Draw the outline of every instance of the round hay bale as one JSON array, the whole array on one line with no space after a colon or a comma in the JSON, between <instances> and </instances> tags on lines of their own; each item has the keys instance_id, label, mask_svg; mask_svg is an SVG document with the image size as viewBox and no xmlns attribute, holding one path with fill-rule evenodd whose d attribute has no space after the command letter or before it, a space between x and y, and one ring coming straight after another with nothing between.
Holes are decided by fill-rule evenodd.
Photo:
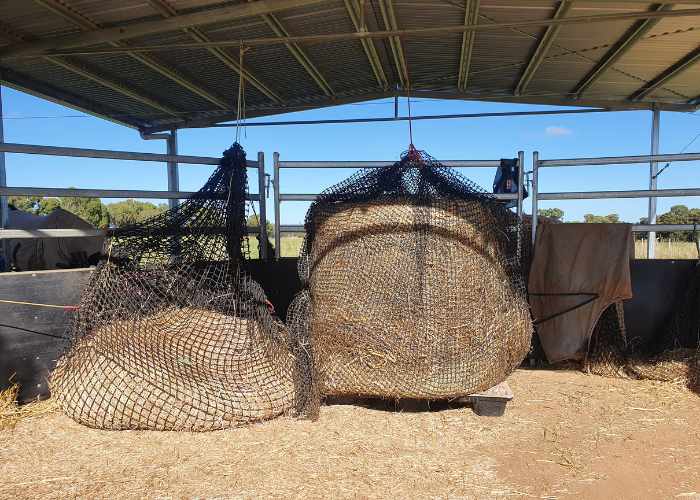
<instances>
[{"instance_id":1,"label":"round hay bale","mask_svg":"<svg viewBox=\"0 0 700 500\"><path fill-rule=\"evenodd\" d=\"M347 394L400 398L451 398L485 390L503 381L523 359L530 346L532 325L525 297L509 277L494 232L499 231L518 231L517 226L502 228L480 202L443 197L419 203L409 198L378 199L367 202L330 205L314 215L314 242L308 250L308 281L311 294L309 343L313 349L321 393L329 396Z\"/></svg>"},{"instance_id":2,"label":"round hay bale","mask_svg":"<svg viewBox=\"0 0 700 500\"><path fill-rule=\"evenodd\" d=\"M291 409L294 405L293 358L285 346L274 343L261 334L259 325L255 322L198 308L168 308L157 314L106 323L82 339L69 353L60 359L51 377L52 395L62 410L79 423L101 429L191 430L198 431L221 429L248 422L270 419Z\"/></svg>"}]
</instances>

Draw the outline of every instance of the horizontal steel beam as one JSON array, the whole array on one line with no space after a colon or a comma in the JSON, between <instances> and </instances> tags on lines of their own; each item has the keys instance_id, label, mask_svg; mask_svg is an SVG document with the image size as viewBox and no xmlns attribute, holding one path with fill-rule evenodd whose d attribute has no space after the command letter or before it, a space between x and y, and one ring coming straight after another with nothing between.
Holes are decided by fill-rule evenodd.
<instances>
[{"instance_id":1,"label":"horizontal steel beam","mask_svg":"<svg viewBox=\"0 0 700 500\"><path fill-rule=\"evenodd\" d=\"M422 116L402 117L404 116L349 119L307 120L301 120L278 122L246 122L246 127L257 126L277 126L300 125L337 124L360 123L392 122L395 121L413 121L447 119L471 118L526 116L571 114L591 113L606 112L613 111L609 109L583 109L581 110L543 111L521 112L506 112L441 115ZM221 124L209 125L213 128L232 128L238 126L234 123Z\"/></svg>"},{"instance_id":2,"label":"horizontal steel beam","mask_svg":"<svg viewBox=\"0 0 700 500\"><path fill-rule=\"evenodd\" d=\"M683 231L693 231L699 227L697 226L688 224L674 225L676 224L666 225L662 224L646 225L640 224L636 224L632 226L632 232L650 232Z\"/></svg>"},{"instance_id":3,"label":"horizontal steel beam","mask_svg":"<svg viewBox=\"0 0 700 500\"><path fill-rule=\"evenodd\" d=\"M355 169L366 168L383 168L394 164L396 161L389 160L385 161L278 161L279 168L351 168ZM455 168L458 167L484 167L491 168L500 166L500 160L449 160L440 162L443 166Z\"/></svg>"},{"instance_id":4,"label":"horizontal steel beam","mask_svg":"<svg viewBox=\"0 0 700 500\"><path fill-rule=\"evenodd\" d=\"M396 29L377 32L360 32L320 35L215 41L211 42L150 45L96 49L69 49L73 47L91 45L106 40L86 40L91 36L98 35L102 32L113 31L120 34L120 39L141 36L133 33L142 25L149 23L165 23L163 30L166 31L183 28L172 21L185 18L186 15L95 31L49 38L7 47L0 48L0 59L62 55L80 55L114 53L180 50L197 50L208 47L249 46L283 45L290 43L322 43L373 38L399 37L408 36L413 37L447 35L475 31L489 31L506 29L549 26L592 24L606 22L659 18L692 17L700 16L700 9L684 9L675 11L647 11L572 17L556 19L541 19L504 23L463 25L403 30ZM260 14L294 6L291 0L261 0L228 8L246 10L245 16ZM258 9L258 13L253 11L256 7L264 4L274 4L278 8ZM318 3L323 0L293 0L305 4ZM209 22L219 22L224 19L209 19ZM216 12L217 8L205 12ZM174 26L168 27L170 21Z\"/></svg>"},{"instance_id":5,"label":"horizontal steel beam","mask_svg":"<svg viewBox=\"0 0 700 500\"><path fill-rule=\"evenodd\" d=\"M0 239L23 239L46 238L54 238L58 237L62 238L75 237L105 237L107 232L103 229L37 229L35 230L4 230L0 231Z\"/></svg>"},{"instance_id":6,"label":"horizontal steel beam","mask_svg":"<svg viewBox=\"0 0 700 500\"><path fill-rule=\"evenodd\" d=\"M218 158L148 153L102 150L45 146L17 144L11 143L0 143L0 152L11 153L48 155L55 156L78 157L123 160L165 162L171 162L192 164L211 165L219 165L221 160ZM248 168L258 168L258 161L247 161Z\"/></svg>"},{"instance_id":7,"label":"horizontal steel beam","mask_svg":"<svg viewBox=\"0 0 700 500\"><path fill-rule=\"evenodd\" d=\"M312 201L316 200L319 195L317 194L288 194L280 193L279 197L279 201ZM517 193L504 193L500 194L488 193L483 193L493 197L500 200L517 200ZM0 192L2 192L1 188Z\"/></svg>"},{"instance_id":8,"label":"horizontal steel beam","mask_svg":"<svg viewBox=\"0 0 700 500\"><path fill-rule=\"evenodd\" d=\"M279 226L280 232L305 232L305 229L304 225L281 225Z\"/></svg>"},{"instance_id":9,"label":"horizontal steel beam","mask_svg":"<svg viewBox=\"0 0 700 500\"><path fill-rule=\"evenodd\" d=\"M541 160L537 162L539 168L548 167L587 166L594 165L631 164L638 163L661 162L690 161L695 161L700 160L700 153L689 153L687 154L649 155L614 157L586 158Z\"/></svg>"},{"instance_id":10,"label":"horizontal steel beam","mask_svg":"<svg viewBox=\"0 0 700 500\"><path fill-rule=\"evenodd\" d=\"M584 108L598 108L611 111L644 110L660 109L661 111L692 112L696 111L696 105L691 103L658 103L642 101L620 101L597 99L571 99L567 97L547 96L520 96L430 91L410 90L414 99L431 99L507 103ZM319 109L363 102L407 96L407 92L400 90L378 91L332 99L327 98L300 104L291 104L287 107L263 108L246 111L246 119L259 118L314 109ZM202 128L226 122L236 121L236 113L230 113L210 117L186 120L171 124L158 125L147 127L141 130L148 133L154 133L169 131L173 128L181 129L188 128ZM487 116L482 113L478 116Z\"/></svg>"},{"instance_id":11,"label":"horizontal steel beam","mask_svg":"<svg viewBox=\"0 0 700 500\"><path fill-rule=\"evenodd\" d=\"M24 239L47 238L89 237L104 237L108 235L106 229L39 229L37 230L0 230L0 240L5 239ZM247 227L247 234L253 234L259 232L260 227Z\"/></svg>"},{"instance_id":12,"label":"horizontal steel beam","mask_svg":"<svg viewBox=\"0 0 700 500\"><path fill-rule=\"evenodd\" d=\"M693 196L700 196L700 189L670 189L668 190L647 190L625 191L608 191L586 192L548 193L538 193L537 198L542 200L588 199L626 198L670 197Z\"/></svg>"},{"instance_id":13,"label":"horizontal steel beam","mask_svg":"<svg viewBox=\"0 0 700 500\"><path fill-rule=\"evenodd\" d=\"M52 197L105 198L144 199L185 199L197 193L194 192L168 191L119 190L85 189L49 188L11 187L0 187L0 196L29 196ZM259 194L251 194L246 196L249 201L259 201L260 197Z\"/></svg>"}]
</instances>

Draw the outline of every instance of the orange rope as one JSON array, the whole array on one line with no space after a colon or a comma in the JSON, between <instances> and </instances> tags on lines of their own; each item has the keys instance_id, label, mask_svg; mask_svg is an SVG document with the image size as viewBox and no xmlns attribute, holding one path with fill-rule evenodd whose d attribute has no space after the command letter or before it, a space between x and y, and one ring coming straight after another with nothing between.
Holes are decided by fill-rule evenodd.
<instances>
[{"instance_id":1,"label":"orange rope","mask_svg":"<svg viewBox=\"0 0 700 500\"><path fill-rule=\"evenodd\" d=\"M79 306L65 306L45 304L33 303L16 301L4 300L0 300L0 303L16 304L21 305L39 306L46 307L59 308L69 310L75 310L79 309Z\"/></svg>"}]
</instances>

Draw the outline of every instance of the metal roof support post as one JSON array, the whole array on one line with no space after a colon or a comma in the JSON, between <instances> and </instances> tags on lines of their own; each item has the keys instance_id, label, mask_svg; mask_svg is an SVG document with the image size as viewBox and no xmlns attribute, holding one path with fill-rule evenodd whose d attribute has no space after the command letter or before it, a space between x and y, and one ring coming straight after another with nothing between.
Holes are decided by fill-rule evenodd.
<instances>
[{"instance_id":1,"label":"metal roof support post","mask_svg":"<svg viewBox=\"0 0 700 500\"><path fill-rule=\"evenodd\" d=\"M177 155L177 133L176 128L172 127L169 133L157 134L148 134L142 131L140 133L141 138L145 140L154 140L163 139L167 141L167 155ZM168 161L167 164L168 191L179 191L179 181L178 162ZM169 199L169 209L171 209L178 205L180 201L179 199Z\"/></svg>"},{"instance_id":2,"label":"metal roof support post","mask_svg":"<svg viewBox=\"0 0 700 500\"><path fill-rule=\"evenodd\" d=\"M533 154L533 164L532 191L532 244L534 249L536 237L536 233L538 212L538 170L539 166L538 153L536 150Z\"/></svg>"},{"instance_id":3,"label":"metal roof support post","mask_svg":"<svg viewBox=\"0 0 700 500\"><path fill-rule=\"evenodd\" d=\"M168 184L168 191L179 191L179 177L178 162L168 162L167 166ZM178 155L177 138L177 131L174 127L166 137L167 143L167 154L172 155ZM169 199L169 208L171 209L175 207L180 203L180 199Z\"/></svg>"},{"instance_id":4,"label":"metal roof support post","mask_svg":"<svg viewBox=\"0 0 700 500\"><path fill-rule=\"evenodd\" d=\"M524 196L524 152L519 150L518 157L518 163L519 171L518 178L517 205L516 212L519 219L522 217L522 212Z\"/></svg>"},{"instance_id":5,"label":"metal roof support post","mask_svg":"<svg viewBox=\"0 0 700 500\"><path fill-rule=\"evenodd\" d=\"M653 110L652 128L651 155L658 155L659 143L660 110L656 108ZM657 190L658 162L654 161L650 163L650 175L649 190ZM656 224L656 210L657 198L651 196L649 199L648 224ZM648 234L648 238L647 259L655 259L655 232L651 230Z\"/></svg>"},{"instance_id":6,"label":"metal roof support post","mask_svg":"<svg viewBox=\"0 0 700 500\"><path fill-rule=\"evenodd\" d=\"M8 227L9 209L6 196L0 196L0 228L5 229ZM0 272L4 271L11 272L10 240L4 239L0 241L2 248L4 264L4 269L0 268ZM6 175L5 152L0 152L0 187L7 187ZM0 82L0 143L4 143L3 116L2 110L1 81Z\"/></svg>"},{"instance_id":7,"label":"metal roof support post","mask_svg":"<svg viewBox=\"0 0 700 500\"><path fill-rule=\"evenodd\" d=\"M264 161L264 152L258 152L258 180L259 202L259 224L260 228L259 249L259 259L263 260L267 260L267 225L266 202L265 189L266 191L266 179Z\"/></svg>"},{"instance_id":8,"label":"metal roof support post","mask_svg":"<svg viewBox=\"0 0 700 500\"><path fill-rule=\"evenodd\" d=\"M280 213L280 185L279 178L280 174L279 161L279 153L275 152L273 155L273 169L274 205L275 223L274 227L275 249L275 258L279 259L281 256L280 229L281 220Z\"/></svg>"}]
</instances>

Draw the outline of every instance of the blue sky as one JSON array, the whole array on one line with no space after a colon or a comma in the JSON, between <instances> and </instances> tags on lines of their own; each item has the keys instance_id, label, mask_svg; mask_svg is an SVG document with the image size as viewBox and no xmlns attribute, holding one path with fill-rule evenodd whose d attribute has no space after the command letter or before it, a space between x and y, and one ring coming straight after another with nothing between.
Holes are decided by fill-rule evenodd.
<instances>
[{"instance_id":1,"label":"blue sky","mask_svg":"<svg viewBox=\"0 0 700 500\"><path fill-rule=\"evenodd\" d=\"M413 121L413 143L439 160L513 158L521 149L525 153L527 171L531 169L533 151L539 151L541 159L634 155L650 154L651 111ZM273 152L280 152L280 160L385 160L393 163L409 145L408 122L380 123L248 127L241 142L251 159L255 159L259 150L265 153L267 170L271 175ZM2 92L5 141L12 143L165 153L165 141L143 141L136 131L3 87ZM167 188L165 164L156 163L6 154L8 186L162 190ZM540 174L540 192L648 189L649 164L618 166L578 167L543 169ZM617 212L622 220L636 222L647 214L647 199L540 202L540 208L558 207L565 211L565 221L582 221L584 214L606 215ZM509 104L425 100L414 98L411 103L412 115L426 115L547 110L556 108ZM218 157L235 139L235 128L181 130L178 134L179 154ZM700 114L661 112L660 153L678 153L700 133ZM393 99L311 111L300 112L256 121L270 121L381 117L392 117L394 112ZM284 170L281 176L281 190L285 193L317 193L352 174L351 170ZM658 177L658 189L700 187L700 162L679 162L672 165ZM196 191L213 171L209 166L180 165L180 188L184 191ZM308 203L286 202L282 206L282 224L302 223ZM495 173L492 169L462 169L462 174L489 190ZM658 200L658 214L677 204L700 208L700 197ZM250 170L251 193L256 191L257 175ZM700 152L699 137L685 152ZM400 101L400 114L406 115L406 101ZM525 203L525 213L532 211L529 198ZM267 218L273 220L271 207Z\"/></svg>"}]
</instances>

